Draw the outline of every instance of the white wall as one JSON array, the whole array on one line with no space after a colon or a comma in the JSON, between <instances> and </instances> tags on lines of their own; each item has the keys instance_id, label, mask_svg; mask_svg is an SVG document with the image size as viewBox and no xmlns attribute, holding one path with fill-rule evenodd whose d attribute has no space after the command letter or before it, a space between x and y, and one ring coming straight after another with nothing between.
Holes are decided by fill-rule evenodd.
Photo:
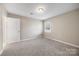
<instances>
[{"instance_id":1,"label":"white wall","mask_svg":"<svg viewBox=\"0 0 79 59\"><path fill-rule=\"evenodd\" d=\"M0 53L3 47L3 43L2 34L2 7L0 5Z\"/></svg>"},{"instance_id":2,"label":"white wall","mask_svg":"<svg viewBox=\"0 0 79 59\"><path fill-rule=\"evenodd\" d=\"M25 17L21 17L21 37L22 41L24 39L34 38L40 36L42 33L42 27L43 29L42 25L42 21L33 19L31 18Z\"/></svg>"},{"instance_id":3,"label":"white wall","mask_svg":"<svg viewBox=\"0 0 79 59\"><path fill-rule=\"evenodd\" d=\"M4 36L4 29L3 31L4 25L4 23L3 23L6 18L6 8L5 10L4 6L0 5L0 54L3 49L4 45L5 42L3 34Z\"/></svg>"},{"instance_id":4,"label":"white wall","mask_svg":"<svg viewBox=\"0 0 79 59\"><path fill-rule=\"evenodd\" d=\"M52 30L51 28L52 31L49 33L44 32L44 36L45 38L54 39L66 42L72 44L79 46L79 9L77 10L75 10L61 15L54 17L51 18L46 20L47 21L51 22L52 26Z\"/></svg>"}]
</instances>

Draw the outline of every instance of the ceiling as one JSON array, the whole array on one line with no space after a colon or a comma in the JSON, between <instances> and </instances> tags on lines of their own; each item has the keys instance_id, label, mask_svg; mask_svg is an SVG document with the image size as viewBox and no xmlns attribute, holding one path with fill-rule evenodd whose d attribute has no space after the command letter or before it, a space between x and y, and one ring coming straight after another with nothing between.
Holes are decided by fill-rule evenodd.
<instances>
[{"instance_id":1,"label":"ceiling","mask_svg":"<svg viewBox=\"0 0 79 59\"><path fill-rule=\"evenodd\" d=\"M52 17L59 15L72 10L79 8L79 4L75 3L41 3L43 4L39 3L5 3L7 4L3 4L6 8L9 13L11 13L23 16L29 17L40 20L44 20L49 18ZM43 13L41 13L37 12L37 8L39 8L40 7L44 8L44 9Z\"/></svg>"}]
</instances>

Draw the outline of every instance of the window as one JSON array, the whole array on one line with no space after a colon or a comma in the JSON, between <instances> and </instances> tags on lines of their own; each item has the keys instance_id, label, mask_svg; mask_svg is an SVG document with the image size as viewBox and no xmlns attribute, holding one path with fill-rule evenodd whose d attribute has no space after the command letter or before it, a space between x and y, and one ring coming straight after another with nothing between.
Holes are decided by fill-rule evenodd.
<instances>
[{"instance_id":1,"label":"window","mask_svg":"<svg viewBox=\"0 0 79 59\"><path fill-rule=\"evenodd\" d=\"M45 24L45 32L51 32L51 22L46 21Z\"/></svg>"}]
</instances>

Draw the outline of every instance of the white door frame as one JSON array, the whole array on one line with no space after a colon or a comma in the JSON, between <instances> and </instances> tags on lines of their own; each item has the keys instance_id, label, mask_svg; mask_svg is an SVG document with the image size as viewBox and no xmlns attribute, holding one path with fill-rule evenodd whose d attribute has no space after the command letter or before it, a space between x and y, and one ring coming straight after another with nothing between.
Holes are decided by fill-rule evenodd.
<instances>
[{"instance_id":1,"label":"white door frame","mask_svg":"<svg viewBox=\"0 0 79 59\"><path fill-rule=\"evenodd\" d=\"M7 41L7 31L6 31L7 30L6 28L8 27L6 26L7 25L7 20L8 20L8 18L13 18L13 17L7 17L6 20L5 19L3 23L4 23L3 30L4 30L4 34L3 37L4 37L5 43L4 45L9 44ZM19 19L19 21L20 21L20 18L14 18L14 19ZM20 41L20 33L19 33L19 41ZM16 42L16 41L10 43L13 43ZM20 32L20 30L19 31ZM20 22L19 22L20 23ZM20 25L20 24L19 25ZM20 29L20 28L19 29Z\"/></svg>"}]
</instances>

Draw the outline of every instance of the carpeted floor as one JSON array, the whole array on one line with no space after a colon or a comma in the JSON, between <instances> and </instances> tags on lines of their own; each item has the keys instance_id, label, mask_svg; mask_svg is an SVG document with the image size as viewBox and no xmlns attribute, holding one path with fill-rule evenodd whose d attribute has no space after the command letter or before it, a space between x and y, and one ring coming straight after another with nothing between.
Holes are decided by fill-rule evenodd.
<instances>
[{"instance_id":1,"label":"carpeted floor","mask_svg":"<svg viewBox=\"0 0 79 59\"><path fill-rule=\"evenodd\" d=\"M78 56L79 54L79 49L77 48L72 47L58 42L52 40L46 39L38 38L36 39L23 41L16 43L14 43L7 45L2 54L2 56Z\"/></svg>"}]
</instances>

